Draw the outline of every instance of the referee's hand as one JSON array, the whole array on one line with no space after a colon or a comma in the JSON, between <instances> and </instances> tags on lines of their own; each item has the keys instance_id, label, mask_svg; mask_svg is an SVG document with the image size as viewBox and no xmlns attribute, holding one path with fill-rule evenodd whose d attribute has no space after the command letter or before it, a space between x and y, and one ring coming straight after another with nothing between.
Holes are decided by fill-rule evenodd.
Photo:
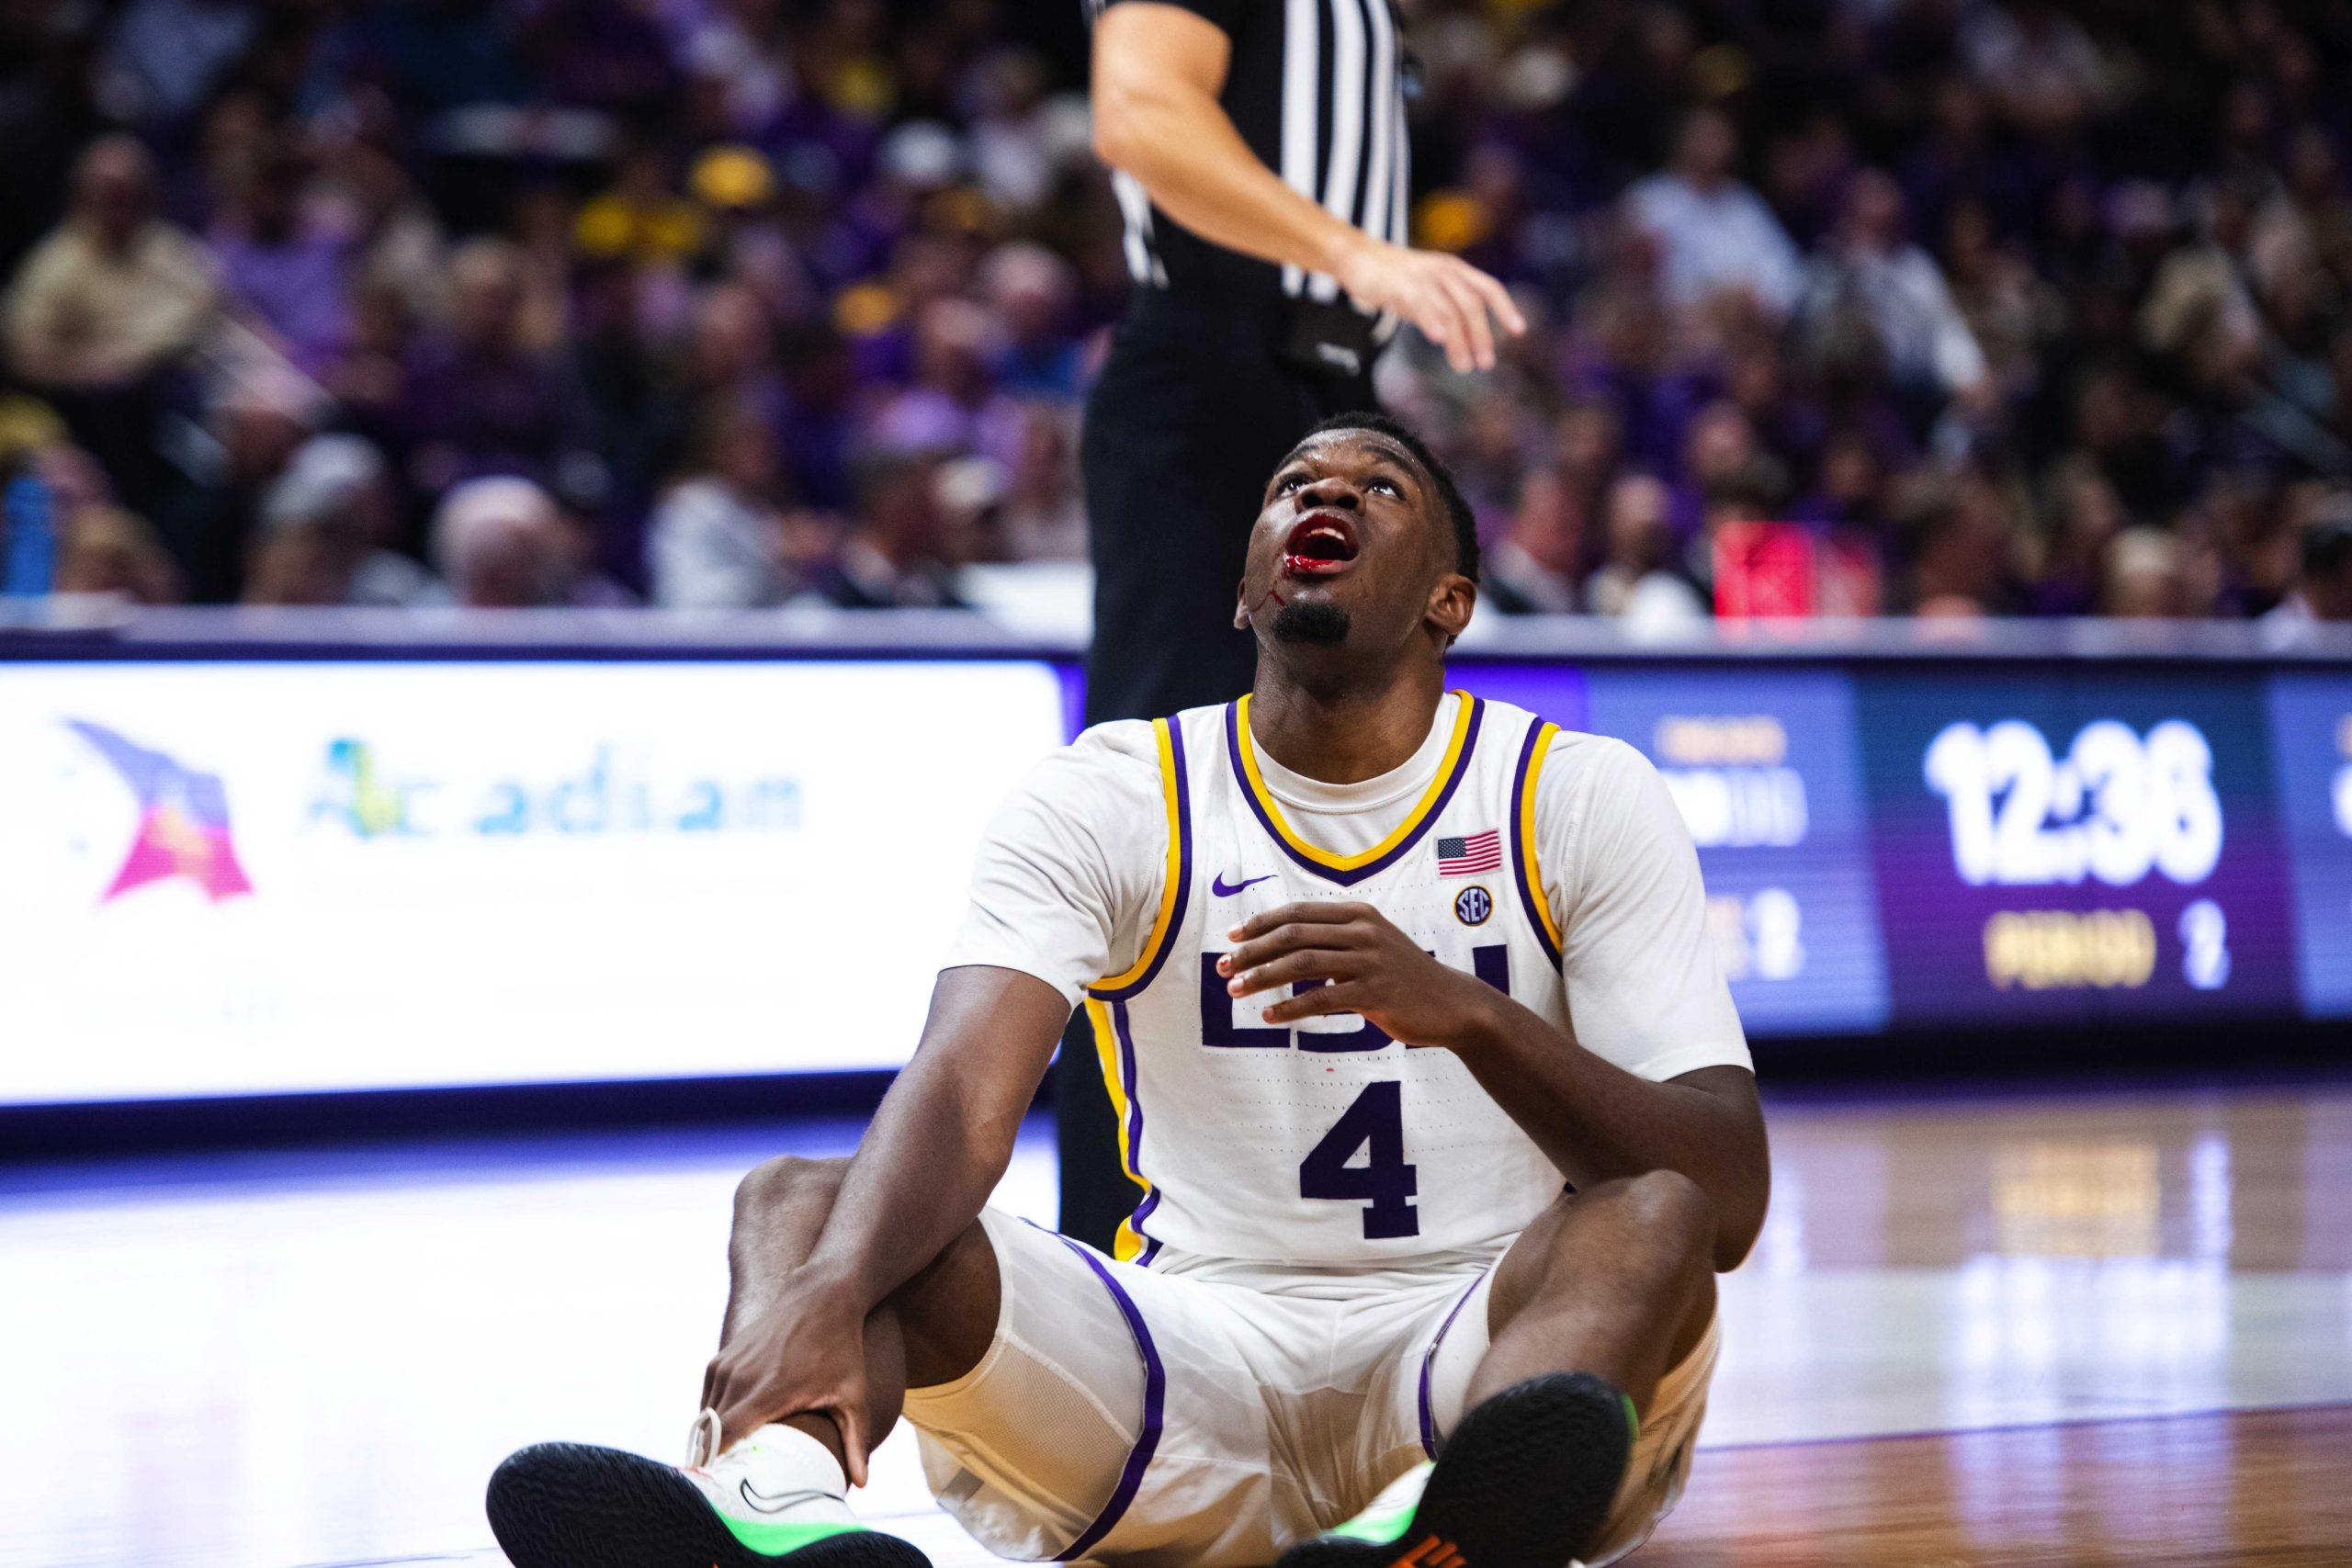
<instances>
[{"instance_id":1,"label":"referee's hand","mask_svg":"<svg viewBox=\"0 0 2352 1568\"><path fill-rule=\"evenodd\" d=\"M1412 324L1443 351L1454 371L1488 370L1495 367L1497 330L1514 337L1525 333L1526 322L1499 282L1453 254L1405 247L1362 235L1332 275L1352 299L1368 309L1390 310Z\"/></svg>"}]
</instances>

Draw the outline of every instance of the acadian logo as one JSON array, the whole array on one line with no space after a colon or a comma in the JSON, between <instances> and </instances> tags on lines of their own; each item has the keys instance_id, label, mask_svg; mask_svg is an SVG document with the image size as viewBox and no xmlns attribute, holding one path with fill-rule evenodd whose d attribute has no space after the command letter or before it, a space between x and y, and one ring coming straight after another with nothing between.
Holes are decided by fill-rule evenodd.
<instances>
[{"instance_id":1,"label":"acadian logo","mask_svg":"<svg viewBox=\"0 0 2352 1568\"><path fill-rule=\"evenodd\" d=\"M395 773L368 741L345 737L330 742L307 810L310 823L342 828L360 839L474 836L502 838L538 835L582 837L794 831L802 824L802 791L797 778L776 775L729 778L664 771L642 750L598 743L580 768L545 775L494 775L460 781L426 773Z\"/></svg>"},{"instance_id":2,"label":"acadian logo","mask_svg":"<svg viewBox=\"0 0 2352 1568\"><path fill-rule=\"evenodd\" d=\"M135 794L140 815L125 860L98 901L103 904L145 884L183 876L195 884L212 903L254 890L240 863L232 837L225 790L220 775L189 768L165 753L141 747L113 729L80 719L67 719L66 724L112 766Z\"/></svg>"}]
</instances>

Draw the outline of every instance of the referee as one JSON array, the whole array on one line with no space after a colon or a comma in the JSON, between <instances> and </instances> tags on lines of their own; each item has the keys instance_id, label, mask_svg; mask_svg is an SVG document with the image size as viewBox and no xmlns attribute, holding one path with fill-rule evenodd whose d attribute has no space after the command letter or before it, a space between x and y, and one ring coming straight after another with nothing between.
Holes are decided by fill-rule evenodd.
<instances>
[{"instance_id":1,"label":"referee","mask_svg":"<svg viewBox=\"0 0 2352 1568\"><path fill-rule=\"evenodd\" d=\"M1247 536L1273 466L1317 419L1372 404L1372 363L1400 320L1438 344L1457 371L1492 368L1497 332L1521 333L1525 324L1501 285L1454 256L1408 248L1408 158L1404 103L1412 63L1394 0L1087 0L1091 17L1094 146L1114 173L1132 287L1127 312L1086 404L1080 453L1096 584L1093 640L1087 665L1086 722L1157 716L1239 695L1253 675L1254 646L1232 623ZM1071 1028L1057 1078L1065 1231L1104 1247L1136 1195L1118 1171L1114 1124L1082 1023Z\"/></svg>"}]
</instances>

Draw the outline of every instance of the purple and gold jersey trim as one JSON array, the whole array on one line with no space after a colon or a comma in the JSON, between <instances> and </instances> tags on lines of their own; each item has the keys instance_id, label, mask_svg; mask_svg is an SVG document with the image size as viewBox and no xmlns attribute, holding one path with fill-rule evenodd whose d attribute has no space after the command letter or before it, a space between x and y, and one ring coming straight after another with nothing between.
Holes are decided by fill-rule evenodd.
<instances>
[{"instance_id":1,"label":"purple and gold jersey trim","mask_svg":"<svg viewBox=\"0 0 2352 1568\"><path fill-rule=\"evenodd\" d=\"M1552 964L1556 968L1562 961L1563 942L1543 889L1535 829L1535 805L1538 779L1559 727L1549 722L1532 725L1516 765L1512 788L1514 879L1521 904Z\"/></svg>"},{"instance_id":2,"label":"purple and gold jersey trim","mask_svg":"<svg viewBox=\"0 0 2352 1568\"><path fill-rule=\"evenodd\" d=\"M1136 1057L1125 1002L1090 999L1084 1004L1118 1129L1121 1161L1125 1175L1143 1190L1143 1196L1129 1217L1123 1221L1114 1237L1113 1254L1116 1259L1148 1268L1159 1253L1159 1242L1147 1235L1142 1227L1160 1201L1160 1193L1140 1171L1140 1160L1144 1132L1143 1115L1136 1091Z\"/></svg>"},{"instance_id":3,"label":"purple and gold jersey trim","mask_svg":"<svg viewBox=\"0 0 2352 1568\"><path fill-rule=\"evenodd\" d=\"M1091 996L1104 1001L1124 1000L1147 987L1165 961L1176 932L1182 928L1191 889L1193 860L1189 785L1181 726L1170 718L1154 720L1167 828L1167 861L1159 909L1134 964L1124 972L1100 979L1086 987Z\"/></svg>"},{"instance_id":4,"label":"purple and gold jersey trim","mask_svg":"<svg viewBox=\"0 0 2352 1568\"><path fill-rule=\"evenodd\" d=\"M1382 841L1354 855L1337 855L1307 841L1292 829L1261 776L1249 722L1250 697L1244 696L1227 709L1226 727L1228 754L1239 788L1259 821L1287 856L1302 867L1341 886L1352 886L1382 872L1411 850L1441 815L1467 770L1483 721L1483 703L1464 692L1455 692L1458 701L1453 732L1434 780L1402 823Z\"/></svg>"}]
</instances>

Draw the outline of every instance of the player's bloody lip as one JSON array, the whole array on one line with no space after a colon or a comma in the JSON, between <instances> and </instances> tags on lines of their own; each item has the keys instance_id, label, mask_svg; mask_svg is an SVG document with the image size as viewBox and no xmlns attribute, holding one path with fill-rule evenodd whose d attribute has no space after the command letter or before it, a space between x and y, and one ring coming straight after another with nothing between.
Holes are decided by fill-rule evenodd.
<instances>
[{"instance_id":1,"label":"player's bloody lip","mask_svg":"<svg viewBox=\"0 0 2352 1568\"><path fill-rule=\"evenodd\" d=\"M1344 571L1357 557L1359 547L1351 522L1337 513L1325 511L1308 514L1295 525L1284 541L1283 559L1284 573L1296 577L1327 577Z\"/></svg>"}]
</instances>

